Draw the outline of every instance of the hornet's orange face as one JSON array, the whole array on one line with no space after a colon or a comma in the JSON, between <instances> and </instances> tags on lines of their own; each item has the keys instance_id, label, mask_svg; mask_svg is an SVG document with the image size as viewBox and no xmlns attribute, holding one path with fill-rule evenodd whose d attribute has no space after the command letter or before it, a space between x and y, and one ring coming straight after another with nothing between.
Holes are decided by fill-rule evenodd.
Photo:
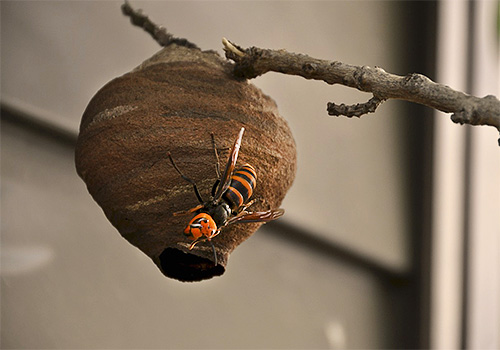
<instances>
[{"instance_id":1,"label":"hornet's orange face","mask_svg":"<svg viewBox=\"0 0 500 350\"><path fill-rule=\"evenodd\" d=\"M199 213L192 219L184 230L184 234L190 239L195 241L204 236L208 240L209 240L218 234L218 231L216 223L210 215L206 213Z\"/></svg>"}]
</instances>

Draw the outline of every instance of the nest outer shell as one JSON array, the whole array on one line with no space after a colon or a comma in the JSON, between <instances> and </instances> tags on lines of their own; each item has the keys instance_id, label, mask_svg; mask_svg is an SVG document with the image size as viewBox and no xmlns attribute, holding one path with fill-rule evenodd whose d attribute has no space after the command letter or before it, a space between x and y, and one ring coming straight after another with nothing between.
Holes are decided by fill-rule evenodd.
<instances>
[{"instance_id":1,"label":"nest outer shell","mask_svg":"<svg viewBox=\"0 0 500 350\"><path fill-rule=\"evenodd\" d=\"M259 228L260 223L236 224L226 227L212 241L216 249L218 265L214 265L212 247L208 242L200 243L189 251L190 241L181 233L192 216L173 216L174 212L189 209L199 204L191 185L182 179L173 167L167 156L169 151L183 173L195 181L205 201L209 199L212 186L216 180L215 159L210 133L214 134L219 153L221 173L224 169L232 145L241 127L245 128L237 165L251 163L257 170L257 184L253 197L257 200L250 210L257 211L278 208L294 179L296 168L296 149L292 134L286 122L278 113L275 102L250 83L234 78L231 73L232 65L213 52L174 45L166 47L132 71L109 82L92 98L83 115L75 155L77 172L86 184L91 195L123 237L150 257L165 275L183 281L197 281L224 274L229 254Z\"/></svg>"}]
</instances>

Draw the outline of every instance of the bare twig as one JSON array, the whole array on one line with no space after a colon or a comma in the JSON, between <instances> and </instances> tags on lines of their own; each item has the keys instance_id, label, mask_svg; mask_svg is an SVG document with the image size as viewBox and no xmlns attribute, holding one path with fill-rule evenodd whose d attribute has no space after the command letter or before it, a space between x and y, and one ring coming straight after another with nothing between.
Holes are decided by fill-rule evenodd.
<instances>
[{"instance_id":1,"label":"bare twig","mask_svg":"<svg viewBox=\"0 0 500 350\"><path fill-rule=\"evenodd\" d=\"M334 103L330 102L327 105L327 111L329 115L336 116L359 117L365 114L375 112L377 108L381 103L385 101L374 96L370 100L365 103L360 103L353 105L348 105L342 104L338 105Z\"/></svg>"},{"instance_id":2,"label":"bare twig","mask_svg":"<svg viewBox=\"0 0 500 350\"><path fill-rule=\"evenodd\" d=\"M223 43L227 58L235 62L234 69L235 76L251 79L270 71L279 72L284 74L301 76L307 79L321 80L329 84L339 84L374 94L368 102L353 105L337 104L329 102L327 106L328 115L336 116L359 117L365 114L374 112L381 103L388 99L399 99L421 104L451 114L452 121L461 124L494 126L500 133L500 102L495 96L491 95L480 98L463 93L441 84L436 83L424 75L414 73L404 76L400 76L385 72L381 67L355 66L336 61L330 61L313 58L303 54L290 53L284 50L274 50L252 47L245 49L223 38ZM165 28L157 25L139 10L134 10L126 0L121 9L125 15L130 17L133 24L142 28L151 35L160 46L167 46L173 43L192 48L199 48L186 39L173 37Z\"/></svg>"},{"instance_id":3,"label":"bare twig","mask_svg":"<svg viewBox=\"0 0 500 350\"><path fill-rule=\"evenodd\" d=\"M183 38L176 38L171 34L167 32L166 28L157 25L149 19L149 17L143 14L141 10L136 10L132 8L128 1L125 0L124 4L122 6L122 10L123 14L130 17L131 23L142 28L152 36L153 38L160 46L165 47L174 44L191 48L199 48L195 44Z\"/></svg>"},{"instance_id":4,"label":"bare twig","mask_svg":"<svg viewBox=\"0 0 500 350\"><path fill-rule=\"evenodd\" d=\"M313 58L302 54L290 53L284 50L272 50L253 47L245 49L223 38L223 43L227 58L235 62L234 71L235 75L249 79L254 78L270 71L279 72L284 74L301 76L307 79L321 80L329 84L340 84L373 94L373 98L365 103L350 106L328 103L328 111L330 115L358 116L375 111L379 104L388 99L398 99L418 103L448 113L452 113L451 119L456 123L474 125L487 125L495 127L500 131L500 101L494 96L490 95L480 98L463 93L441 84L436 83L423 75L414 73L404 76L400 76L388 73L379 67L355 66L336 61L330 61Z\"/></svg>"}]
</instances>

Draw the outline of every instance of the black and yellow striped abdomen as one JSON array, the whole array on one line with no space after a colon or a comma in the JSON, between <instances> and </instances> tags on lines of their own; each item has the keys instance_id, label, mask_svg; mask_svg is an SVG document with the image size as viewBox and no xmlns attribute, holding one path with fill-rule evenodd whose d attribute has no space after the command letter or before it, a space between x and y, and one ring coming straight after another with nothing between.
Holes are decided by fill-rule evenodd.
<instances>
[{"instance_id":1,"label":"black and yellow striped abdomen","mask_svg":"<svg viewBox=\"0 0 500 350\"><path fill-rule=\"evenodd\" d=\"M253 193L253 191L256 185L256 181L257 175L254 167L249 164L245 164L234 172L231 177L231 181L229 187L223 195L223 199L228 203L232 210L235 210L240 207L249 200Z\"/></svg>"}]
</instances>

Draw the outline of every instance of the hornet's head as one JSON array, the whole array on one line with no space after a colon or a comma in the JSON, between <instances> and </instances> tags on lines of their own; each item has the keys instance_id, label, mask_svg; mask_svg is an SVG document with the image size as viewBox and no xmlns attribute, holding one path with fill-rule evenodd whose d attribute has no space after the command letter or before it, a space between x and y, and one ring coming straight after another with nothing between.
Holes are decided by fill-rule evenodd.
<instances>
[{"instance_id":1,"label":"hornet's head","mask_svg":"<svg viewBox=\"0 0 500 350\"><path fill-rule=\"evenodd\" d=\"M195 241L202 238L209 240L218 234L218 230L217 226L213 218L209 214L205 213L199 213L191 220L185 229L184 234L190 239Z\"/></svg>"}]
</instances>

